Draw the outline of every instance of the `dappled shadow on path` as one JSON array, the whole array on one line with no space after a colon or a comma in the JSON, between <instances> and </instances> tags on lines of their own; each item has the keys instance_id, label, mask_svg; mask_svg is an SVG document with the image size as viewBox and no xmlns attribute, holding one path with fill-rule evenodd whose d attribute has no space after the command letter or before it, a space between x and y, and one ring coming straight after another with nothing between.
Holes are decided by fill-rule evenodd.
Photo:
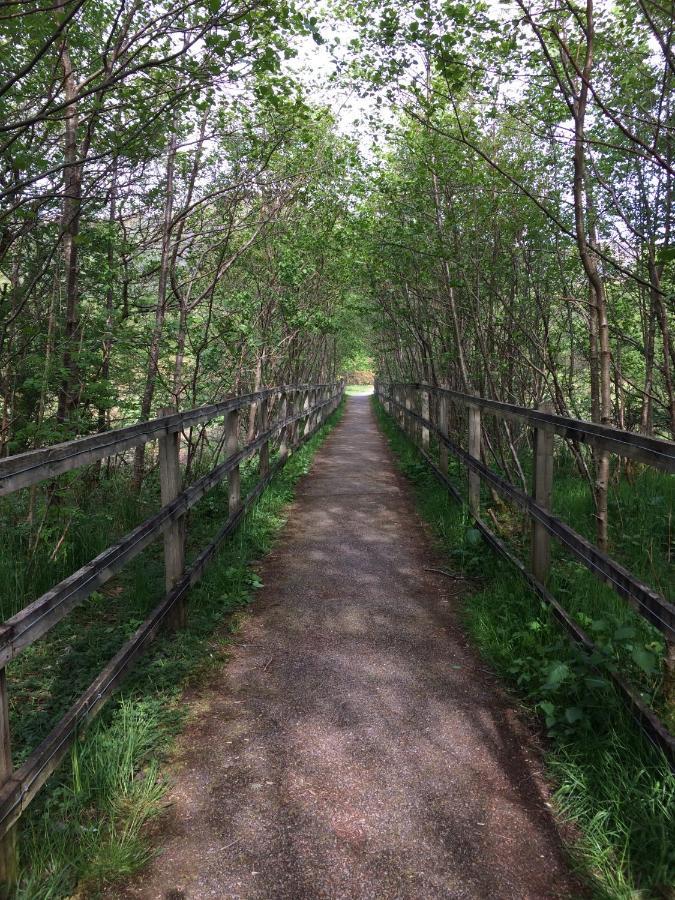
<instances>
[{"instance_id":1,"label":"dappled shadow on path","mask_svg":"<svg viewBox=\"0 0 675 900\"><path fill-rule=\"evenodd\" d=\"M127 896L279 898L549 898L581 895L563 863L558 834L548 809L534 740L467 644L458 624L456 593L466 587L426 571L435 562L425 532L415 516L409 490L396 473L385 442L376 429L368 398L351 398L344 421L321 449L310 477L303 482L282 539L263 567L263 590L225 671L194 700L198 713L182 740L170 812L160 837L165 848L148 873L127 889Z\"/></svg>"}]
</instances>

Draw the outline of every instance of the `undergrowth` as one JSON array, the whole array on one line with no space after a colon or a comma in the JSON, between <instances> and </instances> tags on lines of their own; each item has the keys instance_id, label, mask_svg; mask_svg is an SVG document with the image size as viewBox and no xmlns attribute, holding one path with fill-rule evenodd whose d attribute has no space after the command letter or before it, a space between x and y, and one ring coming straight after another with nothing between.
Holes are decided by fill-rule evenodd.
<instances>
[{"instance_id":1,"label":"undergrowth","mask_svg":"<svg viewBox=\"0 0 675 900\"><path fill-rule=\"evenodd\" d=\"M605 900L672 897L675 886L675 779L663 755L642 735L606 676L609 668L625 663L649 700L656 687L656 658L660 645L658 636L631 609L576 566L555 555L552 591L592 634L602 650L591 660L573 645L537 597L508 563L495 555L484 542L465 511L440 486L412 443L403 434L375 400L376 415L402 470L413 485L420 514L429 523L452 568L473 578L476 588L465 603L464 616L468 632L484 656L532 712L537 712L548 735L545 763L555 786L555 802L559 815L578 826L579 837L569 849L574 864L587 879L594 896ZM563 505L568 522L579 529L579 520L589 513L581 492L565 491L558 481L558 515ZM667 484L664 478L636 503L663 496ZM651 520L644 533L652 550L661 540ZM459 488L467 478L451 461L450 472ZM647 515L643 514L630 524L631 537ZM631 541L622 545L625 557ZM645 564L636 560L636 572ZM637 542L632 555L641 553ZM518 545L518 529L512 535Z\"/></svg>"},{"instance_id":2,"label":"undergrowth","mask_svg":"<svg viewBox=\"0 0 675 900\"><path fill-rule=\"evenodd\" d=\"M188 624L186 630L157 638L90 729L75 742L69 758L47 784L20 821L20 882L15 897L28 900L95 895L100 886L133 873L152 853L144 835L144 826L162 811L165 787L160 764L185 720L186 711L180 700L184 688L225 658L230 635L261 582L252 564L266 553L285 520L285 510L298 479L308 471L315 450L342 416L342 406L309 442L292 455L233 536L223 546L203 578L188 596ZM9 668L15 765L26 757L152 609L164 593L161 547L153 545L98 593L83 604L45 638L27 649ZM150 478L140 508L124 478L100 484L75 515L62 558L52 559L46 574L31 566L5 598L12 605L35 594L92 556L147 515L157 489ZM220 526L227 509L227 485L215 487L190 513L188 558L195 556ZM7 582L12 563L18 570L24 562L30 536L15 535L0 575ZM255 464L243 469L242 490L246 491L256 480ZM87 519L87 509L99 511ZM12 515L6 506L0 513Z\"/></svg>"}]
</instances>

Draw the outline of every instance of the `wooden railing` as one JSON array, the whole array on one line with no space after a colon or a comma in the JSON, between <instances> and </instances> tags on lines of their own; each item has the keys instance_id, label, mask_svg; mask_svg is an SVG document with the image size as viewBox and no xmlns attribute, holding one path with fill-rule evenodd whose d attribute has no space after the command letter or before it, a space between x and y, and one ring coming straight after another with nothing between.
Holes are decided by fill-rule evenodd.
<instances>
[{"instance_id":1,"label":"wooden railing","mask_svg":"<svg viewBox=\"0 0 675 900\"><path fill-rule=\"evenodd\" d=\"M637 612L663 633L666 644L666 678L671 690L675 680L675 605L550 512L553 478L553 438L555 434L656 467L668 473L675 473L675 443L554 414L545 408L535 410L422 383L387 383L376 381L375 393L386 410L415 443L437 477L460 503L464 502L460 492L448 476L448 453L452 455L466 467L468 475L467 499L469 511L487 542L518 569L538 595L551 607L555 616L574 640L590 652L598 649L581 627L553 596L546 586L551 566L550 539L555 538L567 552L634 607ZM481 416L482 412L523 423L533 429L533 491L529 495L490 469L483 461ZM481 481L525 512L532 522L531 558L528 569L481 518ZM617 673L610 671L609 676L648 737L665 753L675 768L675 739L633 686ZM461 447L450 404L456 404L468 411L466 450ZM430 433L435 436L439 449L438 462L429 455Z\"/></svg>"},{"instance_id":2,"label":"wooden railing","mask_svg":"<svg viewBox=\"0 0 675 900\"><path fill-rule=\"evenodd\" d=\"M17 861L16 822L65 755L75 734L96 715L129 669L164 624L173 629L185 626L187 592L200 578L222 541L237 528L244 515L285 463L291 451L307 440L339 405L345 385L342 381L331 384L294 385L270 388L180 413L166 408L160 418L0 460L0 495L6 494L157 439L162 509L98 556L0 625L0 883L10 885L15 881ZM5 666L23 650L46 633L157 538L163 534L166 596L23 764L13 770ZM179 451L181 431L188 426L212 420L224 415L225 438L224 459L185 490L181 490ZM184 563L185 515L211 487L228 477L228 514L217 534L186 571ZM259 456L258 480L245 498L241 499L240 464L257 452ZM255 406L257 426L253 438L240 447L240 410ZM275 462L270 465L270 443L278 444Z\"/></svg>"}]
</instances>

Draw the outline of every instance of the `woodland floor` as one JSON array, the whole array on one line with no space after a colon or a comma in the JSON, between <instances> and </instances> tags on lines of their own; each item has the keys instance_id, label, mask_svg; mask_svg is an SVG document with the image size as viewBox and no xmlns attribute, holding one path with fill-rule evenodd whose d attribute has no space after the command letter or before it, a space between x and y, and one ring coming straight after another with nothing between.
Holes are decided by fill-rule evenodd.
<instances>
[{"instance_id":1,"label":"woodland floor","mask_svg":"<svg viewBox=\"0 0 675 900\"><path fill-rule=\"evenodd\" d=\"M470 586L428 570L438 564L430 538L416 515L411 489L398 474L367 397L351 397L344 418L319 451L310 476L301 483L280 540L260 569L264 585L223 669L185 698L192 710L191 723L179 741L171 772L170 807L152 834L158 855L132 882L110 888L109 898L232 898L276 900L310 898L575 898L584 894L566 864L558 828L550 810L536 737L463 636L459 602Z\"/></svg>"}]
</instances>

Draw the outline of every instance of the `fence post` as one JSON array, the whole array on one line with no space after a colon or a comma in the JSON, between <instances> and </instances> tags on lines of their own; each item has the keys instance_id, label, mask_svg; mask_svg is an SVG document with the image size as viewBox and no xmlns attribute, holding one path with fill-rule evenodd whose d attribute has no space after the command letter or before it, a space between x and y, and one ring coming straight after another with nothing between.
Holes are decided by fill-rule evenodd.
<instances>
[{"instance_id":1,"label":"fence post","mask_svg":"<svg viewBox=\"0 0 675 900\"><path fill-rule=\"evenodd\" d=\"M664 661L664 682L663 686L664 696L669 709L675 704L675 642L669 638L665 638L666 650Z\"/></svg>"},{"instance_id":2,"label":"fence post","mask_svg":"<svg viewBox=\"0 0 675 900\"><path fill-rule=\"evenodd\" d=\"M449 429L449 399L447 394L441 393L438 396L438 424L439 430L443 436L448 437ZM439 441L439 466L441 471L444 475L448 475L448 447L441 441Z\"/></svg>"},{"instance_id":3,"label":"fence post","mask_svg":"<svg viewBox=\"0 0 675 900\"><path fill-rule=\"evenodd\" d=\"M404 416L404 424L405 430L409 438L414 441L414 421L409 414L405 413ZM406 411L412 411L412 390L409 386L404 386L405 408Z\"/></svg>"},{"instance_id":4,"label":"fence post","mask_svg":"<svg viewBox=\"0 0 675 900\"><path fill-rule=\"evenodd\" d=\"M161 500L163 507L175 500L181 489L181 480L179 455L180 445L180 431L165 434L159 438L159 463ZM164 550L165 584L168 593L184 573L184 519L181 518L171 522L164 533ZM180 599L174 606L168 619L169 626L174 629L184 628L186 623L186 607L184 599ZM176 407L166 407L159 410L160 417L176 414Z\"/></svg>"},{"instance_id":5,"label":"fence post","mask_svg":"<svg viewBox=\"0 0 675 900\"><path fill-rule=\"evenodd\" d=\"M295 409L296 415L300 414L304 416L304 412L306 408L307 398L306 391L304 389L296 393L296 405ZM301 417L296 422L294 426L294 447L299 445L301 441L304 432L305 420Z\"/></svg>"},{"instance_id":6,"label":"fence post","mask_svg":"<svg viewBox=\"0 0 675 900\"><path fill-rule=\"evenodd\" d=\"M481 412L479 407L470 405L468 410L469 430L469 455L480 461L481 457ZM468 500L471 513L476 517L480 517L480 475L469 468L468 481Z\"/></svg>"},{"instance_id":7,"label":"fence post","mask_svg":"<svg viewBox=\"0 0 675 900\"><path fill-rule=\"evenodd\" d=\"M4 667L0 671L0 786L4 785L11 777L13 772L9 720L9 707L6 678L6 671ZM17 880L18 858L17 835L17 827L14 823L0 841L0 890L3 896L9 896Z\"/></svg>"},{"instance_id":8,"label":"fence post","mask_svg":"<svg viewBox=\"0 0 675 900\"><path fill-rule=\"evenodd\" d=\"M316 425L317 429L322 427L325 417L325 407L321 405L321 408L317 410L316 417ZM319 403L323 403L326 398L326 387L322 387L318 390L315 402Z\"/></svg>"},{"instance_id":9,"label":"fence post","mask_svg":"<svg viewBox=\"0 0 675 900\"><path fill-rule=\"evenodd\" d=\"M411 437L416 446L419 446L421 439L421 425L418 419L413 417L411 420ZM419 392L416 388L411 388L411 409L414 414L419 412Z\"/></svg>"},{"instance_id":10,"label":"fence post","mask_svg":"<svg viewBox=\"0 0 675 900\"><path fill-rule=\"evenodd\" d=\"M422 417L427 420L430 420L430 394L428 390L421 389L420 393L421 403L421 408L420 412ZM430 433L428 427L421 423L420 422L421 432L421 445L424 450L428 451L429 447L429 441Z\"/></svg>"},{"instance_id":11,"label":"fence post","mask_svg":"<svg viewBox=\"0 0 675 900\"><path fill-rule=\"evenodd\" d=\"M260 479L266 478L269 472L269 442L267 439L259 449L259 475ZM264 433L268 427L268 415L270 398L265 398L260 401L259 408L259 416L258 420L259 434Z\"/></svg>"},{"instance_id":12,"label":"fence post","mask_svg":"<svg viewBox=\"0 0 675 900\"><path fill-rule=\"evenodd\" d=\"M545 427L540 426L534 429L534 459L533 482L533 500L546 509L550 511L553 476L553 459L554 437L553 431ZM542 524L533 519L532 525L531 550L531 566L534 576L543 583L547 581L550 568L550 536ZM549 402L544 402L537 405L539 410L549 413L554 412L553 404Z\"/></svg>"},{"instance_id":13,"label":"fence post","mask_svg":"<svg viewBox=\"0 0 675 900\"><path fill-rule=\"evenodd\" d=\"M292 406L289 407L289 400L288 395L284 390L281 397L281 402L279 410L279 421L284 421L288 416L292 414ZM284 460L288 455L288 433L290 426L281 429L279 448L279 457Z\"/></svg>"},{"instance_id":14,"label":"fence post","mask_svg":"<svg viewBox=\"0 0 675 900\"><path fill-rule=\"evenodd\" d=\"M297 443L298 437L299 419L289 425L288 436L289 453L293 452ZM297 390L293 390L289 395L288 403L289 415L297 415L300 410L300 402Z\"/></svg>"},{"instance_id":15,"label":"fence post","mask_svg":"<svg viewBox=\"0 0 675 900\"><path fill-rule=\"evenodd\" d=\"M306 414L304 417L304 427L302 433L303 437L307 437L309 435L311 428L311 415L308 413L311 405L310 398L313 392L309 389L304 392L305 394L302 409Z\"/></svg>"},{"instance_id":16,"label":"fence post","mask_svg":"<svg viewBox=\"0 0 675 900\"><path fill-rule=\"evenodd\" d=\"M238 452L239 446L239 409L234 409L227 413L225 419L226 440L225 444L226 458L231 456ZM232 515L239 510L241 503L241 485L239 464L231 470L228 476L228 488L229 514Z\"/></svg>"},{"instance_id":17,"label":"fence post","mask_svg":"<svg viewBox=\"0 0 675 900\"><path fill-rule=\"evenodd\" d=\"M318 422L320 428L323 424L327 415L327 406L323 405L318 412ZM325 387L321 387L319 394L319 402L324 403L330 398L329 389Z\"/></svg>"}]
</instances>

